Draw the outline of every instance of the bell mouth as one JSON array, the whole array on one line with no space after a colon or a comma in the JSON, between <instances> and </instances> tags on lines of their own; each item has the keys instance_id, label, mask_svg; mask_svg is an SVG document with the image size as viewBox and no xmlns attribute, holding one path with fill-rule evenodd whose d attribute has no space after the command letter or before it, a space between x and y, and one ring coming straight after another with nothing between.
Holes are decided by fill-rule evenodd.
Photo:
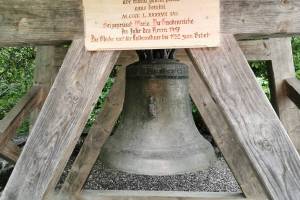
<instances>
[{"instance_id":1,"label":"bell mouth","mask_svg":"<svg viewBox=\"0 0 300 200\"><path fill-rule=\"evenodd\" d=\"M197 143L183 145L185 146L174 147L171 149L161 149L156 151L150 150L140 150L120 149L116 146L109 149L105 149L102 154L101 159L103 163L106 167L132 174L155 176L161 176L176 175L190 173L207 170L212 167L217 159L213 148L208 141L201 141L201 146ZM109 158L105 158L105 155L109 155Z\"/></svg>"}]
</instances>

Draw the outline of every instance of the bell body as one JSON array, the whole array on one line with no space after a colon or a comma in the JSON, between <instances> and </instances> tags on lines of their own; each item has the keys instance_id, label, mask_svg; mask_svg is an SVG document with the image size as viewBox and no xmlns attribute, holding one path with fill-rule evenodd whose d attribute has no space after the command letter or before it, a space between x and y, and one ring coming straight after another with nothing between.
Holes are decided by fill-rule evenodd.
<instances>
[{"instance_id":1,"label":"bell body","mask_svg":"<svg viewBox=\"0 0 300 200\"><path fill-rule=\"evenodd\" d=\"M149 62L135 63L127 67L126 78L126 92L123 113L120 123L113 135L108 139L103 148L101 154L101 158L106 166L130 173L150 175L165 175L180 174L204 169L208 168L215 159L215 154L212 145L207 141L203 137L198 131L194 123L191 110L188 87L188 70L187 66L172 60L163 59Z\"/></svg>"}]
</instances>

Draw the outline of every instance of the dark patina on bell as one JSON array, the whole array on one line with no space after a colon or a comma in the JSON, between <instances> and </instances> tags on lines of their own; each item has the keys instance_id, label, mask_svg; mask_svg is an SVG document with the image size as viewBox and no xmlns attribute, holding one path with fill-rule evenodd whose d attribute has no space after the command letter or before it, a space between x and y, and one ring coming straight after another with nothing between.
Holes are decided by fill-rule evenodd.
<instances>
[{"instance_id":1,"label":"dark patina on bell","mask_svg":"<svg viewBox=\"0 0 300 200\"><path fill-rule=\"evenodd\" d=\"M198 131L193 120L189 95L188 84L188 68L187 66L172 59L142 59L138 62L128 66L126 72L126 92L123 113L120 123L113 135L108 140L103 147L101 155L101 159L106 166L130 173L149 175L166 175L179 174L207 169L215 160L215 153L212 146Z\"/></svg>"}]
</instances>

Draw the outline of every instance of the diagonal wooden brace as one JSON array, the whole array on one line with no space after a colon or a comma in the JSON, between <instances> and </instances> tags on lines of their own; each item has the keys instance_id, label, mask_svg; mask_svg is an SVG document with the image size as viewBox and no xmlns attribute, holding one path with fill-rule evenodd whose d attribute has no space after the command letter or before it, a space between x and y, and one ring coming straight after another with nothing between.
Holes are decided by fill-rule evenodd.
<instances>
[{"instance_id":1,"label":"diagonal wooden brace","mask_svg":"<svg viewBox=\"0 0 300 200\"><path fill-rule=\"evenodd\" d=\"M37 86L33 86L27 94L22 97L22 98L17 104L5 117L5 118L0 121L0 152L5 152L4 150L11 139L15 136L17 128L20 126L24 118L28 116L32 110L39 106L44 102L44 98L41 91L41 87Z\"/></svg>"},{"instance_id":2,"label":"diagonal wooden brace","mask_svg":"<svg viewBox=\"0 0 300 200\"><path fill-rule=\"evenodd\" d=\"M111 133L116 122L121 112L122 111L125 93L125 67L122 67L118 73L116 80L105 102L102 110L97 117L90 131L87 136L83 145L67 177L61 190L61 193L71 194L72 195L80 192L91 171L93 166L97 159L100 153L102 147L105 142Z\"/></svg>"},{"instance_id":3,"label":"diagonal wooden brace","mask_svg":"<svg viewBox=\"0 0 300 200\"><path fill-rule=\"evenodd\" d=\"M267 199L266 195L262 186L247 156L243 150L241 146L235 137L233 128L231 128L214 98L208 88L204 81L199 75L196 70L194 66L188 58L183 60L190 68L190 94L193 101L198 109L205 123L222 153L225 159L241 188L244 194L247 198L256 199Z\"/></svg>"},{"instance_id":4,"label":"diagonal wooden brace","mask_svg":"<svg viewBox=\"0 0 300 200\"><path fill-rule=\"evenodd\" d=\"M265 189L269 197L276 200L295 200L299 199L300 193L300 158L294 146L267 98L256 81L255 77L248 64L246 59L233 36L231 35L223 35L220 48L189 49L188 52L197 72L201 77L209 90L214 100L219 107L239 143L246 154L258 177Z\"/></svg>"},{"instance_id":5,"label":"diagonal wooden brace","mask_svg":"<svg viewBox=\"0 0 300 200\"><path fill-rule=\"evenodd\" d=\"M0 149L0 157L2 157L10 162L14 164L15 163L16 163L18 158L19 158L21 152L21 148L19 147L11 141L7 143L1 151Z\"/></svg>"},{"instance_id":6,"label":"diagonal wooden brace","mask_svg":"<svg viewBox=\"0 0 300 200\"><path fill-rule=\"evenodd\" d=\"M119 55L118 51L96 52L86 52L83 39L73 41L62 66L52 87L44 105L12 174L6 187L1 197L1 200L25 200L29 199L38 200L42 199L47 190L53 190L80 135L91 111Z\"/></svg>"},{"instance_id":7,"label":"diagonal wooden brace","mask_svg":"<svg viewBox=\"0 0 300 200\"><path fill-rule=\"evenodd\" d=\"M286 79L285 81L287 88L287 92L289 97L295 104L298 108L299 110L300 108L300 80L299 80L296 78L289 78L291 79Z\"/></svg>"}]
</instances>

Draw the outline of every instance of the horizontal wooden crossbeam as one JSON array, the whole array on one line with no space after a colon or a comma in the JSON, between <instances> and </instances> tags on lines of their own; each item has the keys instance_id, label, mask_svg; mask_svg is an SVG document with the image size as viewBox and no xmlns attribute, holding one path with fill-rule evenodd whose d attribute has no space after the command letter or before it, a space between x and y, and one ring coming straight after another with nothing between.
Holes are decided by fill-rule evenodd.
<instances>
[{"instance_id":1,"label":"horizontal wooden crossbeam","mask_svg":"<svg viewBox=\"0 0 300 200\"><path fill-rule=\"evenodd\" d=\"M291 78L286 80L287 90L288 95L290 99L294 102L299 109L300 109L300 80L299 80L295 78Z\"/></svg>"},{"instance_id":2,"label":"horizontal wooden crossbeam","mask_svg":"<svg viewBox=\"0 0 300 200\"><path fill-rule=\"evenodd\" d=\"M32 44L44 44L63 43L66 41L70 41L83 35L83 16L81 0L26 0L22 1L18 0L0 0L0 46L6 46ZM282 1L274 0L257 1L247 0L221 0L221 33L235 34L237 38L242 39L262 37L284 36L291 35L300 34L300 2L297 0Z\"/></svg>"},{"instance_id":3,"label":"horizontal wooden crossbeam","mask_svg":"<svg viewBox=\"0 0 300 200\"><path fill-rule=\"evenodd\" d=\"M246 200L250 200L249 198L245 198L242 193L237 193L215 192L187 192L175 191L177 192L171 191L103 191L89 190L85 190L79 194L72 196L65 196L70 194L51 195L45 200L62 200L60 199L69 200L74 200L72 199L81 200Z\"/></svg>"}]
</instances>

